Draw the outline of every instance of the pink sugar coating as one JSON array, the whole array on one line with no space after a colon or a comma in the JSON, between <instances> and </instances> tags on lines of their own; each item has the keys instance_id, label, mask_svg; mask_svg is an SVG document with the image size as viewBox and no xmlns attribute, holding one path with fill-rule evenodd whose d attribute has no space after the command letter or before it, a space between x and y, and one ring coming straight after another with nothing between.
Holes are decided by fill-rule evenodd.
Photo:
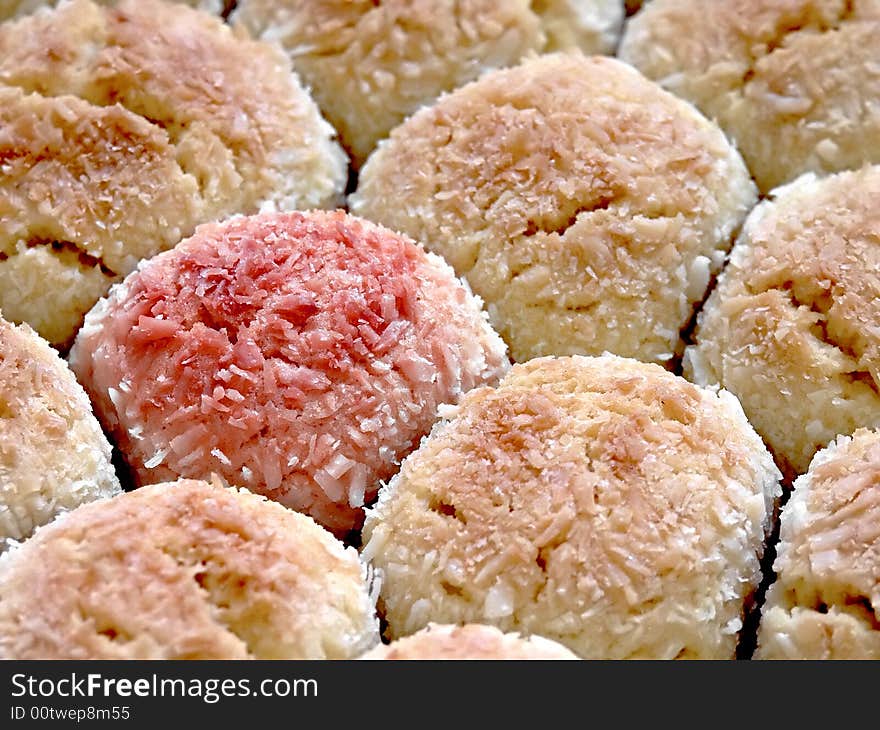
<instances>
[{"instance_id":1,"label":"pink sugar coating","mask_svg":"<svg viewBox=\"0 0 880 730\"><path fill-rule=\"evenodd\" d=\"M345 213L265 214L201 226L189 240L145 263L91 310L70 354L71 365L91 395L100 419L124 454L137 485L220 474L230 485L244 486L310 515L338 534L360 526L363 507L435 422L439 405L456 402L462 393L478 385L496 383L507 367L506 349L474 298L445 262L403 236Z\"/></svg>"}]
</instances>

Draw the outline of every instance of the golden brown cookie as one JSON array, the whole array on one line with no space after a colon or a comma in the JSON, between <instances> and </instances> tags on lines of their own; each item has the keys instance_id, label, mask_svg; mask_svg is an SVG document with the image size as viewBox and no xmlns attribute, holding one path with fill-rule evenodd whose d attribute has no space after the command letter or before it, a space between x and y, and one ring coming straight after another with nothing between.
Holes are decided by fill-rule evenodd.
<instances>
[{"instance_id":1,"label":"golden brown cookie","mask_svg":"<svg viewBox=\"0 0 880 730\"><path fill-rule=\"evenodd\" d=\"M684 348L679 332L687 325L731 243L732 236L755 200L755 191L742 160L718 128L685 103L615 59L571 53L533 58L512 69L497 71L446 96L412 116L381 145L361 171L358 189L350 199L351 211L412 236L446 258L486 303L491 319L518 362L541 355L600 354L604 351L667 364Z\"/></svg>"},{"instance_id":2,"label":"golden brown cookie","mask_svg":"<svg viewBox=\"0 0 880 730\"><path fill-rule=\"evenodd\" d=\"M778 470L731 394L697 387L656 366L607 355L599 358L543 358L513 367L497 388L473 389L407 460L366 517L362 555L382 573L380 602L392 640L412 633L431 623L485 623L558 641L584 658L733 658L745 604L760 580L759 561L775 498L779 495Z\"/></svg>"},{"instance_id":3,"label":"golden brown cookie","mask_svg":"<svg viewBox=\"0 0 880 730\"><path fill-rule=\"evenodd\" d=\"M0 25L0 306L13 321L26 321L56 346L68 346L86 311L141 260L168 248L192 232L198 223L237 213L255 212L262 206L287 209L332 206L338 202L347 176L345 156L333 139L333 132L293 74L288 60L278 49L229 30L220 19L181 5L148 0L125 0L109 9L85 0L75 0L60 7Z\"/></svg>"},{"instance_id":4,"label":"golden brown cookie","mask_svg":"<svg viewBox=\"0 0 880 730\"><path fill-rule=\"evenodd\" d=\"M151 486L79 508L38 531L33 538L0 558L0 657L23 659L283 659L343 659L357 657L378 641L378 626L363 567L354 549L346 548L309 518L249 492L196 481L182 481Z\"/></svg>"},{"instance_id":5,"label":"golden brown cookie","mask_svg":"<svg viewBox=\"0 0 880 730\"><path fill-rule=\"evenodd\" d=\"M333 123L358 167L381 140L405 118L440 95L474 79L487 70L516 64L527 52L579 48L588 53L611 53L615 48L623 20L623 0L462 0L389 0L379 3L369 0L240 0L230 21L243 25L255 36L282 43L328 119Z\"/></svg>"},{"instance_id":6,"label":"golden brown cookie","mask_svg":"<svg viewBox=\"0 0 880 730\"><path fill-rule=\"evenodd\" d=\"M775 563L776 581L770 588L763 608L756 657L763 659L880 659L880 432L861 429L851 437L842 437L815 455L807 473L796 480L792 496L782 511L780 539Z\"/></svg>"},{"instance_id":7,"label":"golden brown cookie","mask_svg":"<svg viewBox=\"0 0 880 730\"><path fill-rule=\"evenodd\" d=\"M716 287L699 316L694 345L686 349L683 373L698 384L720 384L738 396L749 419L773 451L789 477L805 472L814 453L839 434L850 434L858 427L880 425L880 223L876 217L880 196L880 167L873 166L820 179L809 174L774 192L750 214Z\"/></svg>"},{"instance_id":8,"label":"golden brown cookie","mask_svg":"<svg viewBox=\"0 0 880 730\"><path fill-rule=\"evenodd\" d=\"M877 30L880 12L879 0L726 0L708 3L702 0L653 0L628 22L619 56L674 93L689 100L720 125L736 143L763 193L806 172L828 173L880 161L880 40Z\"/></svg>"},{"instance_id":9,"label":"golden brown cookie","mask_svg":"<svg viewBox=\"0 0 880 730\"><path fill-rule=\"evenodd\" d=\"M15 326L0 317L0 553L6 547L5 539L21 540L30 536L37 527L49 522L59 514L87 502L118 493L120 486L110 460L110 446L95 417L85 392L56 351L26 325Z\"/></svg>"}]
</instances>

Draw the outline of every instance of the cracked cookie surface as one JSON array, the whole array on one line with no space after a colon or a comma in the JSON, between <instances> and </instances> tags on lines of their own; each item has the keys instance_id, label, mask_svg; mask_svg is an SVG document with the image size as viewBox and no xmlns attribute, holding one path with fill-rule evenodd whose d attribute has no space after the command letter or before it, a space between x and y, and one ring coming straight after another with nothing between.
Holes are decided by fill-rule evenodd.
<instances>
[{"instance_id":1,"label":"cracked cookie surface","mask_svg":"<svg viewBox=\"0 0 880 730\"><path fill-rule=\"evenodd\" d=\"M340 198L347 174L344 154L332 138L333 133L291 71L289 62L279 50L231 31L218 19L181 5L129 0L107 9L86 0L75 0L54 10L0 25L0 305L9 318L28 322L56 346L68 345L87 310L139 261L171 247L203 222L235 213L251 213L266 205L285 209L333 206Z\"/></svg>"},{"instance_id":2,"label":"cracked cookie surface","mask_svg":"<svg viewBox=\"0 0 880 730\"><path fill-rule=\"evenodd\" d=\"M857 171L840 173L820 180L809 174L776 191L750 214L717 285L700 315L694 342L684 355L684 374L700 384L719 383L739 397L749 418L790 476L805 472L814 453L839 434L851 434L857 427L880 425L880 263L880 226L875 215L880 197L880 166L869 166Z\"/></svg>"},{"instance_id":3,"label":"cracked cookie surface","mask_svg":"<svg viewBox=\"0 0 880 730\"><path fill-rule=\"evenodd\" d=\"M510 70L497 71L446 96L400 125L362 169L358 189L350 200L352 211L404 232L444 256L486 302L492 321L518 361L544 355L613 353L666 364L682 351L680 330L686 326L756 195L745 166L719 129L687 103L675 98L618 60L571 53L538 57Z\"/></svg>"},{"instance_id":4,"label":"cracked cookie surface","mask_svg":"<svg viewBox=\"0 0 880 730\"><path fill-rule=\"evenodd\" d=\"M761 190L765 192L806 172L829 173L880 161L880 38L876 31L880 15L880 2L874 0L734 0L706 3L695 0L653 0L629 22L620 47L620 56L678 95L693 102L728 133L740 149Z\"/></svg>"}]
</instances>

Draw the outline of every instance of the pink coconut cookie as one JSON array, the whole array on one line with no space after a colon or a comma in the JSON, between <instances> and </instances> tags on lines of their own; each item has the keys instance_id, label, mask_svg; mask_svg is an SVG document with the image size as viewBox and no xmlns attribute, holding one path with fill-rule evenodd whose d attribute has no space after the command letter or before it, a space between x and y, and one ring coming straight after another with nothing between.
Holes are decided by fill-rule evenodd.
<instances>
[{"instance_id":1,"label":"pink coconut cookie","mask_svg":"<svg viewBox=\"0 0 880 730\"><path fill-rule=\"evenodd\" d=\"M201 226L191 238L140 266L90 312L70 354L71 365L90 393L100 419L118 444L138 485L218 474L234 486L244 486L310 515L338 534L360 526L363 507L436 421L438 408L478 385L496 382L507 368L506 349L473 296L444 261L402 236L344 213L266 214Z\"/></svg>"}]
</instances>

